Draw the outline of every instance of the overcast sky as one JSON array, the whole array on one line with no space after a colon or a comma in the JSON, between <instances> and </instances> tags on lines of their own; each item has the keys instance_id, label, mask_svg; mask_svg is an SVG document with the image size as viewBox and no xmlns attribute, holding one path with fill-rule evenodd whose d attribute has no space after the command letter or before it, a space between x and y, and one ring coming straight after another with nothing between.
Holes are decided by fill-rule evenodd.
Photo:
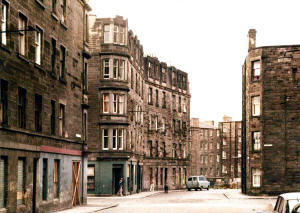
<instances>
[{"instance_id":1,"label":"overcast sky","mask_svg":"<svg viewBox=\"0 0 300 213\"><path fill-rule=\"evenodd\" d=\"M247 33L250 28L255 28L257 32L257 46L292 44L300 44L300 1L294 0L198 0L153 0L149 1L141 0L90 0L90 6L94 9L91 13L101 17L114 17L120 15L128 19L129 27L137 35L143 46L145 54L150 54L158 57L160 61L164 61L188 73L192 98L191 103L191 117L197 117L201 120L221 120L224 114L232 116L235 121L241 119L241 90L242 86L241 73L243 63L247 53Z\"/></svg>"}]
</instances>

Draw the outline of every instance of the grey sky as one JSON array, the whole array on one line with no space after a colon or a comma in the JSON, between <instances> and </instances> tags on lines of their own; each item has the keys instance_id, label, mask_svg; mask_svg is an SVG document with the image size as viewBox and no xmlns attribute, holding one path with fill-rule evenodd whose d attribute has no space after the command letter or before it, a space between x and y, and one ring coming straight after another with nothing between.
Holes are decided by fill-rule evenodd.
<instances>
[{"instance_id":1,"label":"grey sky","mask_svg":"<svg viewBox=\"0 0 300 213\"><path fill-rule=\"evenodd\" d=\"M296 0L210 0L154 0L150 1L138 0L90 0L90 5L93 9L92 13L100 17L113 17L118 14L129 20L129 26L140 40L146 54L157 56L161 60L173 65L189 74L190 88L192 96L191 107L191 117L198 117L202 120L220 120L224 114L232 116L236 120L241 119L241 68L247 52L247 30L254 27L257 31L257 46L288 44L300 44L300 2Z\"/></svg>"}]
</instances>

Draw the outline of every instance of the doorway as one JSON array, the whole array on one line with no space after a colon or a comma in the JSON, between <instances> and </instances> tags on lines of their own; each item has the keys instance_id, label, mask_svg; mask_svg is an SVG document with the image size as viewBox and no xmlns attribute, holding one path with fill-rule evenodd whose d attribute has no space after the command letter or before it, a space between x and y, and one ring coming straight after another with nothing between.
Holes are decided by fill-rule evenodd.
<instances>
[{"instance_id":1,"label":"doorway","mask_svg":"<svg viewBox=\"0 0 300 213\"><path fill-rule=\"evenodd\" d=\"M80 163L79 161L76 161L72 162L72 195L72 205L75 206L80 205L81 202L79 201L81 200L80 197Z\"/></svg>"},{"instance_id":2,"label":"doorway","mask_svg":"<svg viewBox=\"0 0 300 213\"><path fill-rule=\"evenodd\" d=\"M37 170L39 158L34 158L33 167L33 190L32 205L32 213L36 213L36 195L37 183L38 185L37 180Z\"/></svg>"},{"instance_id":3,"label":"doorway","mask_svg":"<svg viewBox=\"0 0 300 213\"><path fill-rule=\"evenodd\" d=\"M112 173L113 171L112 183L113 181L112 186L112 192L113 194L117 194L119 190L119 184L120 178L124 177L122 176L123 166L121 165L113 165L113 169Z\"/></svg>"}]
</instances>

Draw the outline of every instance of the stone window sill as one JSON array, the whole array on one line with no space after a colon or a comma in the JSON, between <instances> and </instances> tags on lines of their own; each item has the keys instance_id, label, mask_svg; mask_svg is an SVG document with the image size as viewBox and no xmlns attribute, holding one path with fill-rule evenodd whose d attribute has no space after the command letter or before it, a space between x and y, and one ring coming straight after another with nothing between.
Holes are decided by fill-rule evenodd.
<instances>
[{"instance_id":1,"label":"stone window sill","mask_svg":"<svg viewBox=\"0 0 300 213\"><path fill-rule=\"evenodd\" d=\"M26 56L22 55L19 53L17 53L17 57L23 61L29 64L30 63L28 58Z\"/></svg>"},{"instance_id":2,"label":"stone window sill","mask_svg":"<svg viewBox=\"0 0 300 213\"><path fill-rule=\"evenodd\" d=\"M44 3L39 0L35 0L35 1L39 6L41 9L45 10L45 5L43 4Z\"/></svg>"},{"instance_id":3,"label":"stone window sill","mask_svg":"<svg viewBox=\"0 0 300 213\"><path fill-rule=\"evenodd\" d=\"M55 13L53 12L52 11L51 16L55 21L59 21L59 20Z\"/></svg>"},{"instance_id":4,"label":"stone window sill","mask_svg":"<svg viewBox=\"0 0 300 213\"><path fill-rule=\"evenodd\" d=\"M65 23L65 22L60 21L60 25L66 30L68 30L68 28L66 24Z\"/></svg>"},{"instance_id":5,"label":"stone window sill","mask_svg":"<svg viewBox=\"0 0 300 213\"><path fill-rule=\"evenodd\" d=\"M6 45L2 45L4 44L0 43L0 48L10 54L11 52L8 48L8 46Z\"/></svg>"}]
</instances>

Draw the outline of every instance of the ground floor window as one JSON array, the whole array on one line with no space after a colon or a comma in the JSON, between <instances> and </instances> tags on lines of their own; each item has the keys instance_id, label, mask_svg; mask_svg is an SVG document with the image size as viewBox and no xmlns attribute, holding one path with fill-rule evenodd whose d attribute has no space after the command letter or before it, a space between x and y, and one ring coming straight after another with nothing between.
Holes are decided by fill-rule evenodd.
<instances>
[{"instance_id":1,"label":"ground floor window","mask_svg":"<svg viewBox=\"0 0 300 213\"><path fill-rule=\"evenodd\" d=\"M88 165L87 182L88 180L87 189L89 191L94 191L95 189L95 165Z\"/></svg>"},{"instance_id":2,"label":"ground floor window","mask_svg":"<svg viewBox=\"0 0 300 213\"><path fill-rule=\"evenodd\" d=\"M24 204L25 185L25 179L26 175L25 170L25 158L20 158L18 159L17 172L17 205L21 205Z\"/></svg>"},{"instance_id":3,"label":"ground floor window","mask_svg":"<svg viewBox=\"0 0 300 213\"><path fill-rule=\"evenodd\" d=\"M176 168L173 168L173 172L172 176L173 180L173 185L176 185Z\"/></svg>"},{"instance_id":4,"label":"ground floor window","mask_svg":"<svg viewBox=\"0 0 300 213\"><path fill-rule=\"evenodd\" d=\"M59 198L60 190L60 160L56 159L55 161L54 159L54 163L53 178L54 194L54 198Z\"/></svg>"},{"instance_id":5,"label":"ground floor window","mask_svg":"<svg viewBox=\"0 0 300 213\"><path fill-rule=\"evenodd\" d=\"M7 194L8 178L7 161L7 157L1 157L0 160L0 209L6 207L7 199Z\"/></svg>"},{"instance_id":6,"label":"ground floor window","mask_svg":"<svg viewBox=\"0 0 300 213\"><path fill-rule=\"evenodd\" d=\"M261 185L261 170L257 168L252 168L252 186L255 187L260 187Z\"/></svg>"}]
</instances>

